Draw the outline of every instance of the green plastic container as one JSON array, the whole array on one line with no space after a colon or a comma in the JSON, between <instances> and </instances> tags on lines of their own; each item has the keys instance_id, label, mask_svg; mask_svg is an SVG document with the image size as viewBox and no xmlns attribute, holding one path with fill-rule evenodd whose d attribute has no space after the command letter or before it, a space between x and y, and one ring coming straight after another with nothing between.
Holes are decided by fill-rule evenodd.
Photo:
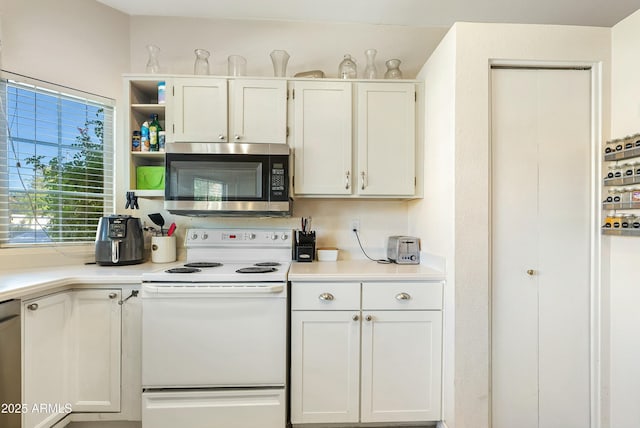
<instances>
[{"instance_id":1,"label":"green plastic container","mask_svg":"<svg viewBox=\"0 0 640 428\"><path fill-rule=\"evenodd\" d=\"M137 190L163 190L165 186L165 170L164 166L139 166L136 168L137 178Z\"/></svg>"}]
</instances>

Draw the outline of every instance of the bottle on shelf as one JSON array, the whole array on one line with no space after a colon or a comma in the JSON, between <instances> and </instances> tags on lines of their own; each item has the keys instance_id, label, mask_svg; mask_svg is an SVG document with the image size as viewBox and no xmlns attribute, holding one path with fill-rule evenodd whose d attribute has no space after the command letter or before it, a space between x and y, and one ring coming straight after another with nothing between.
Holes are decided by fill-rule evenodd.
<instances>
[{"instance_id":1,"label":"bottle on shelf","mask_svg":"<svg viewBox=\"0 0 640 428\"><path fill-rule=\"evenodd\" d=\"M142 152L149 152L150 150L150 141L149 139L150 135L149 124L146 120L141 126L140 135L140 147Z\"/></svg>"},{"instance_id":2,"label":"bottle on shelf","mask_svg":"<svg viewBox=\"0 0 640 428\"><path fill-rule=\"evenodd\" d=\"M152 121L149 125L149 141L150 151L155 152L159 152L159 132L163 130L158 120L158 114L153 114L151 117Z\"/></svg>"}]
</instances>

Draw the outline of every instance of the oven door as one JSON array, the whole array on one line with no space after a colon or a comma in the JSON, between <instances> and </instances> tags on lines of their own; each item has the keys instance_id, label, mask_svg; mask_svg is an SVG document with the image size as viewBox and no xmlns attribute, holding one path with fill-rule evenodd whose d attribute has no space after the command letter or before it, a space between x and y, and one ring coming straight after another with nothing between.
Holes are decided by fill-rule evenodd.
<instances>
[{"instance_id":1,"label":"oven door","mask_svg":"<svg viewBox=\"0 0 640 428\"><path fill-rule=\"evenodd\" d=\"M283 387L285 383L286 357L286 283L214 284L162 284L144 283L142 289L143 314L142 319L142 384L144 389L169 388L267 387L272 386Z\"/></svg>"}]
</instances>

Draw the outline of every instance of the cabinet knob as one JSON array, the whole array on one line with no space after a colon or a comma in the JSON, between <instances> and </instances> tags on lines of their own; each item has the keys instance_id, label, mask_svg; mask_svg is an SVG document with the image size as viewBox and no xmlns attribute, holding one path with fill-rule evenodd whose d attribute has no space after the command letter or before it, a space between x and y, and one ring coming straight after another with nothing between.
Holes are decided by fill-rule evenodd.
<instances>
[{"instance_id":1,"label":"cabinet knob","mask_svg":"<svg viewBox=\"0 0 640 428\"><path fill-rule=\"evenodd\" d=\"M32 303L27 306L27 310L28 309L32 311L34 311L38 309L39 305L36 303Z\"/></svg>"},{"instance_id":2,"label":"cabinet knob","mask_svg":"<svg viewBox=\"0 0 640 428\"><path fill-rule=\"evenodd\" d=\"M330 301L334 300L334 296L330 293L322 293L319 297L320 300L326 301Z\"/></svg>"},{"instance_id":3,"label":"cabinet knob","mask_svg":"<svg viewBox=\"0 0 640 428\"><path fill-rule=\"evenodd\" d=\"M352 318L354 321L358 321L360 318L358 314L354 314Z\"/></svg>"},{"instance_id":4,"label":"cabinet knob","mask_svg":"<svg viewBox=\"0 0 640 428\"><path fill-rule=\"evenodd\" d=\"M535 275L536 271L535 273L535 270L531 269L529 269L526 271L527 275L531 276Z\"/></svg>"},{"instance_id":5,"label":"cabinet knob","mask_svg":"<svg viewBox=\"0 0 640 428\"><path fill-rule=\"evenodd\" d=\"M411 297L408 293L402 292L395 296L396 299L401 301L404 300L410 300L411 298Z\"/></svg>"},{"instance_id":6,"label":"cabinet knob","mask_svg":"<svg viewBox=\"0 0 640 428\"><path fill-rule=\"evenodd\" d=\"M236 140L240 140L241 138L241 136L236 134L235 136L234 134L234 139Z\"/></svg>"},{"instance_id":7,"label":"cabinet knob","mask_svg":"<svg viewBox=\"0 0 640 428\"><path fill-rule=\"evenodd\" d=\"M109 299L114 299L118 297L118 294L114 292L113 292L108 295Z\"/></svg>"},{"instance_id":8,"label":"cabinet knob","mask_svg":"<svg viewBox=\"0 0 640 428\"><path fill-rule=\"evenodd\" d=\"M368 315L365 317L366 321L371 321L373 320L373 316L369 315Z\"/></svg>"},{"instance_id":9,"label":"cabinet knob","mask_svg":"<svg viewBox=\"0 0 640 428\"><path fill-rule=\"evenodd\" d=\"M225 140L225 136L222 134L221 134L218 136L219 140Z\"/></svg>"}]
</instances>

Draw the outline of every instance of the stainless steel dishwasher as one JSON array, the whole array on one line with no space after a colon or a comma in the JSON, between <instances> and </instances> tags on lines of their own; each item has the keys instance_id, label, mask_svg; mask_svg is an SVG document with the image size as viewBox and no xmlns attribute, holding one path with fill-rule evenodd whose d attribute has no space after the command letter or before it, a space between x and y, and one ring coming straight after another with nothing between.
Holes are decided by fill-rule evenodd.
<instances>
[{"instance_id":1,"label":"stainless steel dishwasher","mask_svg":"<svg viewBox=\"0 0 640 428\"><path fill-rule=\"evenodd\" d=\"M0 428L21 428L21 417L19 403L21 403L21 343L20 300L11 300L0 303L0 418Z\"/></svg>"}]
</instances>

